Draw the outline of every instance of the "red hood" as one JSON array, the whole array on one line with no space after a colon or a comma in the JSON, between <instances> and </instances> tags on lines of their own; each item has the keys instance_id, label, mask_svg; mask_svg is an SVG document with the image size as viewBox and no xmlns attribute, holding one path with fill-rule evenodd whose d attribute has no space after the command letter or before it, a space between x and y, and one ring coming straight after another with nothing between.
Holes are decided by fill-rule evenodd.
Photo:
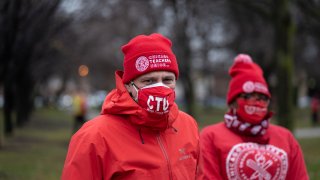
<instances>
[{"instance_id":1,"label":"red hood","mask_svg":"<svg viewBox=\"0 0 320 180\"><path fill-rule=\"evenodd\" d=\"M172 107L167 118L164 120L155 119L150 116L151 114L142 108L132 99L127 90L122 82L122 78L123 72L121 71L116 71L115 74L116 85L116 89L114 89L107 95L103 104L101 114L108 114L119 115L123 116L134 124L139 126L146 127L158 130L163 130L167 128L172 126L173 123L177 117L179 112L177 105L175 103Z\"/></svg>"}]
</instances>

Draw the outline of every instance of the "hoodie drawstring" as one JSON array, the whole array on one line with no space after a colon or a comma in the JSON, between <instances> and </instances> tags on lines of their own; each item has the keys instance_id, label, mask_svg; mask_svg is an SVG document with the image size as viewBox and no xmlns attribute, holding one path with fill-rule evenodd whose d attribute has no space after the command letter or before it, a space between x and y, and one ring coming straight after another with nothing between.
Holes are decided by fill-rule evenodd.
<instances>
[{"instance_id":1,"label":"hoodie drawstring","mask_svg":"<svg viewBox=\"0 0 320 180\"><path fill-rule=\"evenodd\" d=\"M144 142L144 140L142 136L141 129L138 129L139 134L140 138L142 144L146 144Z\"/></svg>"}]
</instances>

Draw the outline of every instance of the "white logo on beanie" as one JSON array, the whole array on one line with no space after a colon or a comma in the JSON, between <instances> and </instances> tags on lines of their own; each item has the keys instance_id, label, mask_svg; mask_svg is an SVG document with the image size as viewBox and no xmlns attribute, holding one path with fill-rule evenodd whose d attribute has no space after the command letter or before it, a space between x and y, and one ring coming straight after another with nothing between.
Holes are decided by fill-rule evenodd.
<instances>
[{"instance_id":1,"label":"white logo on beanie","mask_svg":"<svg viewBox=\"0 0 320 180\"><path fill-rule=\"evenodd\" d=\"M140 72L142 72L146 70L149 66L149 62L148 58L144 56L139 56L141 57L137 58L135 65L136 69Z\"/></svg>"},{"instance_id":2,"label":"white logo on beanie","mask_svg":"<svg viewBox=\"0 0 320 180\"><path fill-rule=\"evenodd\" d=\"M264 84L257 82L255 84L255 90L259 92L268 92L268 89Z\"/></svg>"},{"instance_id":3,"label":"white logo on beanie","mask_svg":"<svg viewBox=\"0 0 320 180\"><path fill-rule=\"evenodd\" d=\"M244 83L243 86L243 91L246 93L252 93L254 91L255 87L253 82L252 81L248 81Z\"/></svg>"},{"instance_id":4,"label":"white logo on beanie","mask_svg":"<svg viewBox=\"0 0 320 180\"><path fill-rule=\"evenodd\" d=\"M162 54L155 54L148 56L148 57L150 65L150 68L169 68L171 65L171 60L168 55Z\"/></svg>"},{"instance_id":5,"label":"white logo on beanie","mask_svg":"<svg viewBox=\"0 0 320 180\"><path fill-rule=\"evenodd\" d=\"M242 87L244 92L247 93L251 93L255 91L257 92L261 92L266 93L268 92L268 89L264 84L257 82L248 81L244 83Z\"/></svg>"}]
</instances>

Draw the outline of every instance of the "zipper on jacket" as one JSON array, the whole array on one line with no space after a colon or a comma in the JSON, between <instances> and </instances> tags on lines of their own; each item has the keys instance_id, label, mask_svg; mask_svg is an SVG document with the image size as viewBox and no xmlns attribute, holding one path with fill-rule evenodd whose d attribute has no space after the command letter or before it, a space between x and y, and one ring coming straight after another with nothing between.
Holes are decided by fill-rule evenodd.
<instances>
[{"instance_id":1,"label":"zipper on jacket","mask_svg":"<svg viewBox=\"0 0 320 180\"><path fill-rule=\"evenodd\" d=\"M173 179L172 175L173 177L172 173L172 169L169 157L167 152L165 148L161 139L160 133L158 133L157 138L158 143L165 158L167 163L169 175L169 179L173 180L171 179Z\"/></svg>"}]
</instances>

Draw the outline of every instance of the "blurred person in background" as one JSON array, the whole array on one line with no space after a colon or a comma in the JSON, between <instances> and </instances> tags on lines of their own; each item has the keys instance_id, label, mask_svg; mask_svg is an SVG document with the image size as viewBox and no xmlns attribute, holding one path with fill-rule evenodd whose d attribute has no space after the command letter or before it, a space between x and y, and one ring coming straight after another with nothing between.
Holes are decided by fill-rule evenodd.
<instances>
[{"instance_id":1,"label":"blurred person in background","mask_svg":"<svg viewBox=\"0 0 320 180\"><path fill-rule=\"evenodd\" d=\"M71 139L62 174L62 180L115 179L195 179L199 153L199 136L196 121L189 115L179 110L175 100L175 88L179 73L178 66L175 55L171 49L171 41L160 34L155 33L150 35L138 35L121 48L124 54L124 71L115 71L116 88L108 94L102 107L101 115L85 123L82 127Z\"/></svg>"},{"instance_id":2,"label":"blurred person in background","mask_svg":"<svg viewBox=\"0 0 320 180\"><path fill-rule=\"evenodd\" d=\"M79 90L77 90L74 95L73 98L72 104L73 112L73 117L74 121L73 128L73 133L75 133L86 121L87 109L87 105L85 93Z\"/></svg>"},{"instance_id":3,"label":"blurred person in background","mask_svg":"<svg viewBox=\"0 0 320 180\"><path fill-rule=\"evenodd\" d=\"M318 121L318 116L319 118L318 114L320 103L319 97L319 93L318 92L314 94L311 99L311 122L313 126L317 125Z\"/></svg>"},{"instance_id":4,"label":"blurred person in background","mask_svg":"<svg viewBox=\"0 0 320 180\"><path fill-rule=\"evenodd\" d=\"M229 71L231 78L227 95L227 102L230 110L224 115L224 122L209 126L203 129L200 136L200 147L201 160L200 171L202 175L201 179L219 180L222 179L271 179L304 180L308 179L308 177L302 152L298 143L290 131L280 126L269 124L272 114L269 110L269 105L271 96L266 82L263 76L263 71L257 64L253 62L250 56L244 54L240 54L235 58L234 63Z\"/></svg>"}]
</instances>

